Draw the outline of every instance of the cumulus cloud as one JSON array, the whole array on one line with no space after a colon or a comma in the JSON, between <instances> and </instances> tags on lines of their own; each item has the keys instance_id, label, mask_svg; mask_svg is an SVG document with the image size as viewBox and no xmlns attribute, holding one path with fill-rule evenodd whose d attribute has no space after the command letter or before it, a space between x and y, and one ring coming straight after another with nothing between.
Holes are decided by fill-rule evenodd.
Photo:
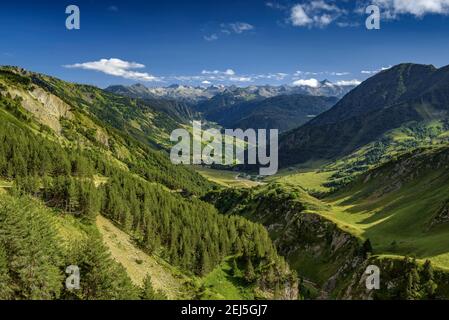
<instances>
[{"instance_id":1,"label":"cumulus cloud","mask_svg":"<svg viewBox=\"0 0 449 320\"><path fill-rule=\"evenodd\" d=\"M333 3L327 2L323 0L315 0L305 3L301 4L297 4L292 7L290 13L290 21L292 25L300 27L324 27L330 24L346 13L346 10L340 8Z\"/></svg>"},{"instance_id":2,"label":"cumulus cloud","mask_svg":"<svg viewBox=\"0 0 449 320\"><path fill-rule=\"evenodd\" d=\"M363 0L353 1L353 8L350 8L350 1L345 1L346 5L339 5L344 1L339 2L335 0L297 0L296 4L286 8L272 1L265 3L268 7L281 10L287 12L288 16L287 22L294 26L311 28L316 27L323 28L332 24L342 28L353 27L357 27L361 25L357 17L354 17L354 13L365 15L365 10L368 6L373 4L380 7L383 17L389 19L396 19L403 15L409 15L420 18L430 14L449 15L449 0Z\"/></svg>"},{"instance_id":3,"label":"cumulus cloud","mask_svg":"<svg viewBox=\"0 0 449 320\"><path fill-rule=\"evenodd\" d=\"M304 71L298 70L292 75L297 78L304 76L344 76L352 74L350 72L346 72L326 71L314 72L308 71Z\"/></svg>"},{"instance_id":4,"label":"cumulus cloud","mask_svg":"<svg viewBox=\"0 0 449 320\"><path fill-rule=\"evenodd\" d=\"M405 14L409 14L420 18L428 14L438 14L449 15L449 0L370 0L369 3L377 5L382 8L382 11L385 17L388 18L394 19L401 15ZM367 6L368 2L367 0L366 4Z\"/></svg>"},{"instance_id":5,"label":"cumulus cloud","mask_svg":"<svg viewBox=\"0 0 449 320\"><path fill-rule=\"evenodd\" d=\"M318 88L321 84L317 79L312 78L310 79L300 79L293 82L293 85L296 86L305 86L314 88Z\"/></svg>"},{"instance_id":6,"label":"cumulus cloud","mask_svg":"<svg viewBox=\"0 0 449 320\"><path fill-rule=\"evenodd\" d=\"M361 81L356 79L352 80L345 80L337 81L335 84L339 86L357 86L361 84Z\"/></svg>"},{"instance_id":7,"label":"cumulus cloud","mask_svg":"<svg viewBox=\"0 0 449 320\"><path fill-rule=\"evenodd\" d=\"M369 74L367 75L375 74L379 72L378 70L362 70L361 73L364 74Z\"/></svg>"},{"instance_id":8,"label":"cumulus cloud","mask_svg":"<svg viewBox=\"0 0 449 320\"><path fill-rule=\"evenodd\" d=\"M361 73L363 74L370 75L379 73L379 72L387 70L391 68L393 66L389 66L387 67L383 67L377 70L362 70Z\"/></svg>"},{"instance_id":9,"label":"cumulus cloud","mask_svg":"<svg viewBox=\"0 0 449 320\"><path fill-rule=\"evenodd\" d=\"M348 72L330 72L329 74L333 76L345 76L351 74Z\"/></svg>"},{"instance_id":10,"label":"cumulus cloud","mask_svg":"<svg viewBox=\"0 0 449 320\"><path fill-rule=\"evenodd\" d=\"M177 75L168 77L164 77L164 81L173 81L173 80L192 83L196 82L205 85L209 85L215 83L235 83L252 82L256 79L251 75L244 75L238 74L232 69L227 69L223 71L219 70L202 70L200 74L196 75Z\"/></svg>"},{"instance_id":11,"label":"cumulus cloud","mask_svg":"<svg viewBox=\"0 0 449 320\"><path fill-rule=\"evenodd\" d=\"M229 78L229 81L234 82L251 82L253 81L252 77L249 77L243 76L241 77L233 77Z\"/></svg>"},{"instance_id":12,"label":"cumulus cloud","mask_svg":"<svg viewBox=\"0 0 449 320\"><path fill-rule=\"evenodd\" d=\"M272 80L281 81L288 77L289 75L290 74L280 72L278 73L259 74L252 77L256 80L264 80L262 79L268 80Z\"/></svg>"},{"instance_id":13,"label":"cumulus cloud","mask_svg":"<svg viewBox=\"0 0 449 320\"><path fill-rule=\"evenodd\" d=\"M209 74L218 75L227 75L232 76L236 74L234 70L230 69L228 69L224 71L214 70L215 71L203 70L202 73L204 75L211 75Z\"/></svg>"},{"instance_id":14,"label":"cumulus cloud","mask_svg":"<svg viewBox=\"0 0 449 320\"><path fill-rule=\"evenodd\" d=\"M132 80L152 82L153 81L162 81L158 78L145 72L141 72L133 71L133 69L140 69L145 68L145 65L138 63L134 62L130 62L114 58L110 59L102 59L98 61L89 62L72 64L73 65L65 65L64 67L68 68L90 70L101 72L110 75Z\"/></svg>"},{"instance_id":15,"label":"cumulus cloud","mask_svg":"<svg viewBox=\"0 0 449 320\"><path fill-rule=\"evenodd\" d=\"M312 79L300 79L293 82L293 86L305 86L313 88L317 88L322 86L323 84L318 80L314 78L310 78ZM360 85L361 81L355 79L353 80L343 80L337 81L331 84L329 82L328 85L329 85L348 86L355 86Z\"/></svg>"},{"instance_id":16,"label":"cumulus cloud","mask_svg":"<svg viewBox=\"0 0 449 320\"><path fill-rule=\"evenodd\" d=\"M292 8L291 15L291 21L294 26L307 26L313 23L313 21L307 14L304 9L302 5L296 5Z\"/></svg>"}]
</instances>

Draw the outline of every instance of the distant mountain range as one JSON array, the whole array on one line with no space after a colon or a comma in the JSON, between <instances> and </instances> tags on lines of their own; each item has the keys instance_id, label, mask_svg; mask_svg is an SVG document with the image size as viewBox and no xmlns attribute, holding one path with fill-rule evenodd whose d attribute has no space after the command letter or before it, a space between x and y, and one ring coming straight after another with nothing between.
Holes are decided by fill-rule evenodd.
<instances>
[{"instance_id":1,"label":"distant mountain range","mask_svg":"<svg viewBox=\"0 0 449 320\"><path fill-rule=\"evenodd\" d=\"M144 99L170 99L195 104L206 101L218 96L232 96L237 100L247 100L264 99L282 95L303 94L317 96L331 96L341 98L355 87L355 85L338 85L326 80L319 82L317 86L308 86L304 85L298 86L290 86L286 85L278 86L272 86L268 85L262 86L251 86L245 87L214 85L209 87L178 85L174 85L167 87L147 87L141 84L126 86L119 85L106 88L107 91L117 94Z\"/></svg>"},{"instance_id":2,"label":"distant mountain range","mask_svg":"<svg viewBox=\"0 0 449 320\"><path fill-rule=\"evenodd\" d=\"M173 85L168 87L152 88L139 84L128 86L109 86L106 91L124 96L152 101L155 105L157 100L171 100L177 115L182 117L189 116L197 116L199 112L205 120L216 122L228 128L268 128L286 131L298 127L331 107L342 97L354 88L354 85L335 85L326 79L315 86L251 86L247 87L225 86L196 87L180 85Z\"/></svg>"}]
</instances>

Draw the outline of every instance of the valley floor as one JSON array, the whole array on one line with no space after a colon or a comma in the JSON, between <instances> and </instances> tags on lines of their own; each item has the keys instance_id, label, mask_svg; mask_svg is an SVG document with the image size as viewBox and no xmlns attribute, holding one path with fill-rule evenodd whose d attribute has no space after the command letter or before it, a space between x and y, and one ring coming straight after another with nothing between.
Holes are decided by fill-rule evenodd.
<instances>
[{"instance_id":1,"label":"valley floor","mask_svg":"<svg viewBox=\"0 0 449 320\"><path fill-rule=\"evenodd\" d=\"M237 172L221 170L217 170L204 167L200 167L196 166L195 170L199 173L205 178L220 185L225 187L246 188L250 188L262 185L263 183L251 180L245 177L243 177L241 173Z\"/></svg>"}]
</instances>

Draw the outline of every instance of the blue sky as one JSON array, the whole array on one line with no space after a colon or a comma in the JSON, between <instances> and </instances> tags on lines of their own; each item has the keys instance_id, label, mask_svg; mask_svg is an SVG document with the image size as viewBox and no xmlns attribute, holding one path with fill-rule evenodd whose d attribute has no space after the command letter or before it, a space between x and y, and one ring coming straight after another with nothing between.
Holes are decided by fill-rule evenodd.
<instances>
[{"instance_id":1,"label":"blue sky","mask_svg":"<svg viewBox=\"0 0 449 320\"><path fill-rule=\"evenodd\" d=\"M379 5L382 15L380 30L367 30L364 23L368 15L361 11L368 5L367 0L352 1L312 0L270 0L146 1L100 1L22 1L18 0L2 3L0 13L0 65L15 65L75 82L92 84L103 87L113 84L131 84L139 82L149 86L165 86L175 83L198 85L219 84L234 84L243 86L255 84L291 84L295 82L313 83L312 79L328 79L334 82L364 80L378 70L403 62L433 64L438 67L449 64L449 0L370 0ZM81 10L81 30L66 30L66 6L76 4Z\"/></svg>"}]
</instances>

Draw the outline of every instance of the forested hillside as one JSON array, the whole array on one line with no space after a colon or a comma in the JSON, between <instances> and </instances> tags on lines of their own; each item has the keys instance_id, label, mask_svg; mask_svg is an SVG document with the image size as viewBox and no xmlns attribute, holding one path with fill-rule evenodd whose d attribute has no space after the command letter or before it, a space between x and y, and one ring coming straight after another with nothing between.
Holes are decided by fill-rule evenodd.
<instances>
[{"instance_id":1,"label":"forested hillside","mask_svg":"<svg viewBox=\"0 0 449 320\"><path fill-rule=\"evenodd\" d=\"M6 298L130 299L149 297L140 291L150 292L151 281L145 281L145 287L139 289L130 280L125 270L111 259L94 224L98 213L108 218L132 237L140 248L149 254L160 257L186 274L196 278L206 276L230 257L234 261L234 274L246 287L267 297L291 298L297 296L295 274L278 254L265 228L240 217L228 217L219 214L214 207L196 198L214 186L189 168L172 165L165 153L153 149L171 127L179 124L167 114L136 100L114 96L92 87L69 84L56 79L13 68L3 68L0 74L0 179L7 181L10 188L2 188L0 228L4 228L6 237L1 238L0 275L8 285L3 293ZM64 269L70 265L79 265L83 275L81 291L67 292L64 288ZM42 226L24 225L24 221L31 220L35 217L44 221ZM29 269L26 259L35 259L31 266L46 271L41 273ZM57 219L63 226L54 225L45 232L40 232L46 223L51 225ZM28 281L39 281L41 289L37 290L31 283L26 284L24 278ZM48 277L43 280L33 279L39 276ZM66 239L60 243L57 239L62 236Z\"/></svg>"}]
</instances>

